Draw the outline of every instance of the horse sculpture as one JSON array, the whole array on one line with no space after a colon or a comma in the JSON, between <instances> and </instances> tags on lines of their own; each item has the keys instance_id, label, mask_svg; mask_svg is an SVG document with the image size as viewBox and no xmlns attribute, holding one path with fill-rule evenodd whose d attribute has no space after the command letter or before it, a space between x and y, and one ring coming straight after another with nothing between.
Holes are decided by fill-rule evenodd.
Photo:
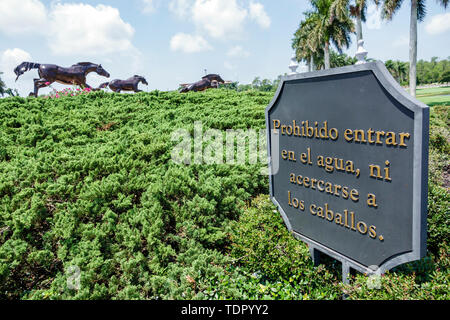
<instances>
[{"instance_id":1,"label":"horse sculpture","mask_svg":"<svg viewBox=\"0 0 450 320\"><path fill-rule=\"evenodd\" d=\"M205 76L200 81L196 82L185 87L180 90L180 93L185 93L191 91L197 92L206 90L210 88L218 88L219 83L225 83L225 81L217 74L209 74Z\"/></svg>"},{"instance_id":2,"label":"horse sculpture","mask_svg":"<svg viewBox=\"0 0 450 320\"><path fill-rule=\"evenodd\" d=\"M38 97L38 90L48 86L54 82L69 85L78 85L84 88L84 87L92 89L86 82L86 76L91 72L95 72L100 75L109 78L110 74L99 65L89 62L81 62L71 66L72 67L67 68L52 64L43 64L27 62L23 62L13 70L17 76L16 81L24 73L32 69L38 69L39 79L34 79L34 92L29 94Z\"/></svg>"},{"instance_id":3,"label":"horse sculpture","mask_svg":"<svg viewBox=\"0 0 450 320\"><path fill-rule=\"evenodd\" d=\"M141 82L146 85L148 85L148 84L145 78L141 76L135 75L134 76L126 80L121 80L117 79L113 80L110 82L106 82L100 85L98 89L102 89L108 87L109 87L112 91L120 93L123 89L123 91L128 91L141 92L143 91L138 89L138 84Z\"/></svg>"}]
</instances>

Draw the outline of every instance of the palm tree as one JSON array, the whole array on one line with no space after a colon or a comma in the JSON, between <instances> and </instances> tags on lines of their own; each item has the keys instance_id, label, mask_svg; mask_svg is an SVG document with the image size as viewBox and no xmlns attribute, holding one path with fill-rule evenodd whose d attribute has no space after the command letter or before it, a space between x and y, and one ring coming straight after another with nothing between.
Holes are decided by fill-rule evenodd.
<instances>
[{"instance_id":1,"label":"palm tree","mask_svg":"<svg viewBox=\"0 0 450 320\"><path fill-rule=\"evenodd\" d=\"M417 63L417 23L423 21L425 17L426 13L425 0L411 0L410 30L409 61L410 59L409 78L409 84L410 94L415 97L416 93L417 75L417 71L416 67ZM400 8L404 0L383 0L382 14L387 20L391 20L395 14ZM448 4L449 0L437 0L445 9Z\"/></svg>"},{"instance_id":2,"label":"palm tree","mask_svg":"<svg viewBox=\"0 0 450 320\"><path fill-rule=\"evenodd\" d=\"M335 16L341 19L350 11L350 16L356 19L356 34L357 42L363 39L362 32L362 22L366 22L366 16L368 0L355 0L351 5L349 0L334 0L332 5L330 11L331 16ZM381 0L370 0L378 6Z\"/></svg>"},{"instance_id":3,"label":"palm tree","mask_svg":"<svg viewBox=\"0 0 450 320\"><path fill-rule=\"evenodd\" d=\"M0 76L0 95L3 96L4 96L4 95L6 92L6 85L2 80ZM0 75L4 73L2 72L0 72Z\"/></svg>"},{"instance_id":4,"label":"palm tree","mask_svg":"<svg viewBox=\"0 0 450 320\"><path fill-rule=\"evenodd\" d=\"M308 65L310 71L314 71L317 65L317 62L321 59L323 55L323 51L317 37L314 37L312 33L315 27L315 21L309 17L307 19L301 22L299 27L296 31L292 40L292 46L296 53L297 61L305 61Z\"/></svg>"},{"instance_id":5,"label":"palm tree","mask_svg":"<svg viewBox=\"0 0 450 320\"><path fill-rule=\"evenodd\" d=\"M406 80L407 74L407 63L400 61L396 60L396 61L391 60L387 60L385 63L386 68L390 71L391 75L401 84Z\"/></svg>"},{"instance_id":6,"label":"palm tree","mask_svg":"<svg viewBox=\"0 0 450 320\"><path fill-rule=\"evenodd\" d=\"M349 65L354 65L357 61L358 60L354 57L349 56L344 53L343 54L339 54L333 50L331 50L330 53L330 63L332 68L341 67Z\"/></svg>"},{"instance_id":7,"label":"palm tree","mask_svg":"<svg viewBox=\"0 0 450 320\"><path fill-rule=\"evenodd\" d=\"M394 62L394 68L397 76L397 80L400 84L405 80L407 73L407 65L403 62L398 60Z\"/></svg>"},{"instance_id":8,"label":"palm tree","mask_svg":"<svg viewBox=\"0 0 450 320\"><path fill-rule=\"evenodd\" d=\"M343 47L348 48L351 41L350 38L350 33L355 31L353 22L347 13L349 11L343 11L338 14L340 15L332 15L332 7L335 0L312 0L311 3L314 10L304 13L314 26L310 35L316 42L323 46L325 70L326 69L330 68L330 44L333 43L340 54Z\"/></svg>"},{"instance_id":9,"label":"palm tree","mask_svg":"<svg viewBox=\"0 0 450 320\"><path fill-rule=\"evenodd\" d=\"M262 82L260 78L260 77L257 76L257 78L256 76L252 82L252 87L255 88L259 88L261 86Z\"/></svg>"}]
</instances>

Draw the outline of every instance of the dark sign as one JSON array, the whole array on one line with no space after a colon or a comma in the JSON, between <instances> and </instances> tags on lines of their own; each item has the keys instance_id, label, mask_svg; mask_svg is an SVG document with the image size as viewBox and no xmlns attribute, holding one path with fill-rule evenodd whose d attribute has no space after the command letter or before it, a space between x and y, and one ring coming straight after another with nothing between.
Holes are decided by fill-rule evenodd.
<instances>
[{"instance_id":1,"label":"dark sign","mask_svg":"<svg viewBox=\"0 0 450 320\"><path fill-rule=\"evenodd\" d=\"M365 64L289 76L283 79L273 100L266 110L270 160L270 191L272 200L278 207L290 231L300 239L308 243L311 249L326 253L343 262L344 271L351 267L362 272L375 271L381 273L397 265L423 257L426 253L426 233L429 108L411 97L395 81L381 62L374 62Z\"/></svg>"}]
</instances>

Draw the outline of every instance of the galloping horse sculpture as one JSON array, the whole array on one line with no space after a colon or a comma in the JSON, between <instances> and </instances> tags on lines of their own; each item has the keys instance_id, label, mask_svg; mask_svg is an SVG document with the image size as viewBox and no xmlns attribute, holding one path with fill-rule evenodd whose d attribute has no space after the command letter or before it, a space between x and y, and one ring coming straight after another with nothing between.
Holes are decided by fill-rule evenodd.
<instances>
[{"instance_id":1,"label":"galloping horse sculpture","mask_svg":"<svg viewBox=\"0 0 450 320\"><path fill-rule=\"evenodd\" d=\"M219 83L225 83L225 81L217 74L209 74L205 76L200 81L196 82L185 87L180 90L180 93L185 93L191 91L197 92L198 91L203 91L210 88L217 88ZM216 85L213 84L215 81Z\"/></svg>"},{"instance_id":2,"label":"galloping horse sculpture","mask_svg":"<svg viewBox=\"0 0 450 320\"><path fill-rule=\"evenodd\" d=\"M17 76L16 81L24 73L32 69L38 69L39 79L34 79L34 92L29 94L37 97L39 89L46 87L55 82L68 85L77 85L92 89L86 82L86 76L91 72L95 72L100 75L109 78L110 74L99 65L89 62L80 62L68 68L62 67L52 64L43 64L27 62L23 62L13 70Z\"/></svg>"},{"instance_id":3,"label":"galloping horse sculpture","mask_svg":"<svg viewBox=\"0 0 450 320\"><path fill-rule=\"evenodd\" d=\"M138 89L138 84L141 82L146 85L149 85L144 77L138 75L134 75L134 76L126 80L121 80L117 79L113 80L110 82L106 82L100 85L98 89L102 89L108 87L109 87L112 91L120 93L123 89L123 91L128 91L141 92L143 91Z\"/></svg>"}]
</instances>

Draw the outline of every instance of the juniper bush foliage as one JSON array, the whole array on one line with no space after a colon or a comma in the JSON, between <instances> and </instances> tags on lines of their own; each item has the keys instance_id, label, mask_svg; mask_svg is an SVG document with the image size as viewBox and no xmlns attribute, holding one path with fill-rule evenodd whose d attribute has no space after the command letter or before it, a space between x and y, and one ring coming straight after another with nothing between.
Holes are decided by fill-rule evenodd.
<instances>
[{"instance_id":1,"label":"juniper bush foliage","mask_svg":"<svg viewBox=\"0 0 450 320\"><path fill-rule=\"evenodd\" d=\"M252 165L204 164L179 165L171 162L171 152L177 142L171 140L172 131L183 128L193 134L195 121L201 121L204 129L261 129L265 127L264 109L272 98L273 92L250 91L242 92L220 89L200 93L154 92L131 95L99 92L50 99L13 97L0 100L0 299L309 299L340 299L345 289L350 298L448 298L448 290L442 289L449 280L448 261L448 176L441 176L448 163L448 108L436 108L432 113L431 159L429 221L429 257L417 264L411 264L386 276L383 289L376 292L366 291L362 277L357 278L352 286L343 287L339 284L340 274L332 261L315 269L310 260L307 247L290 236L267 196L268 177L260 174L261 163ZM73 268L79 271L79 286L72 286ZM403 287L412 288L404 294L400 294Z\"/></svg>"}]
</instances>

